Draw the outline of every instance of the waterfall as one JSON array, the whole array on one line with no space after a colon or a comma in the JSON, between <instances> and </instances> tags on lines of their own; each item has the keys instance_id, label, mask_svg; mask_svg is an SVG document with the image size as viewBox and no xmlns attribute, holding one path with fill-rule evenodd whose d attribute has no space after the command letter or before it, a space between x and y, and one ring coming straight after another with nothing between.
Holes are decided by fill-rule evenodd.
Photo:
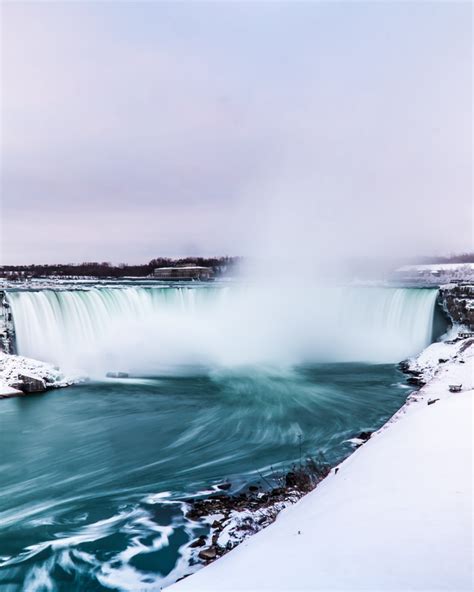
<instances>
[{"instance_id":1,"label":"waterfall","mask_svg":"<svg viewBox=\"0 0 474 592\"><path fill-rule=\"evenodd\" d=\"M228 366L251 364L292 364L317 361L395 362L421 351L432 340L433 320L437 289L329 287L309 289L292 285L261 289L235 285L231 287L98 287L87 289L48 289L33 291L10 291L7 295L13 315L18 353L95 375L114 370L153 374L164 367L193 365Z\"/></svg>"}]
</instances>

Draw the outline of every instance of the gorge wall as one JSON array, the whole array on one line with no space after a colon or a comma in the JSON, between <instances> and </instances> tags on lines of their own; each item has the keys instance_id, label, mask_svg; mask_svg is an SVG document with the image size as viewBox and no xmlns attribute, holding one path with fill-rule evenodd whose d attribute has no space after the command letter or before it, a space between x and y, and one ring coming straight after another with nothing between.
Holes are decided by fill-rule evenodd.
<instances>
[{"instance_id":1,"label":"gorge wall","mask_svg":"<svg viewBox=\"0 0 474 592\"><path fill-rule=\"evenodd\" d=\"M457 285L452 284L445 286L441 286L439 291L438 302L453 324L460 324L471 330L474 330L474 285Z\"/></svg>"},{"instance_id":2,"label":"gorge wall","mask_svg":"<svg viewBox=\"0 0 474 592\"><path fill-rule=\"evenodd\" d=\"M13 318L11 310L5 291L0 291L0 351L10 354L16 353L15 348L15 335Z\"/></svg>"}]
</instances>

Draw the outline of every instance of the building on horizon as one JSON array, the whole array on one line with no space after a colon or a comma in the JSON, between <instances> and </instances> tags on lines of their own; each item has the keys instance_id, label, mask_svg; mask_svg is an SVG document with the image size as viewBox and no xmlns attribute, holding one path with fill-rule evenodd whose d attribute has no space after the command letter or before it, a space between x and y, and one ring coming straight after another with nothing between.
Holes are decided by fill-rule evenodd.
<instances>
[{"instance_id":1,"label":"building on horizon","mask_svg":"<svg viewBox=\"0 0 474 592\"><path fill-rule=\"evenodd\" d=\"M213 268L193 265L184 265L186 266L166 267L154 268L153 277L160 279L187 280L210 280L213 276Z\"/></svg>"}]
</instances>

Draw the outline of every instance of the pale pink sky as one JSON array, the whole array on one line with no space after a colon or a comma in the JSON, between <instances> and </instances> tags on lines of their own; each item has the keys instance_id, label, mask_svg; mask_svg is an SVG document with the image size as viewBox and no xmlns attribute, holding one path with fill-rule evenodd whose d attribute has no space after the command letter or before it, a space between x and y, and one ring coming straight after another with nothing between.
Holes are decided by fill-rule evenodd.
<instances>
[{"instance_id":1,"label":"pale pink sky","mask_svg":"<svg viewBox=\"0 0 474 592\"><path fill-rule=\"evenodd\" d=\"M140 262L160 255L286 253L335 251L342 254L442 253L472 249L472 51L471 4L467 2L300 3L100 2L6 2L2 3L1 182L1 263L14 263L98 260Z\"/></svg>"}]
</instances>

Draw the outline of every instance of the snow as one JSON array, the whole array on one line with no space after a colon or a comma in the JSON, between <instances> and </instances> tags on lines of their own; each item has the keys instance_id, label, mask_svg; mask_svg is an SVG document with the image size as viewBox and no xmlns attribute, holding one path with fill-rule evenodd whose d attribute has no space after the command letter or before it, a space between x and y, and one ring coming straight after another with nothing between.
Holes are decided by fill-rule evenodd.
<instances>
[{"instance_id":1,"label":"snow","mask_svg":"<svg viewBox=\"0 0 474 592\"><path fill-rule=\"evenodd\" d=\"M469 330L462 326L456 326L449 331L445 336L445 340L433 343L424 350L415 358L410 361L410 369L420 371L426 383L436 375L440 378L444 375L444 369L442 360L451 361L455 361L461 359L463 350L469 345L470 339L462 339L458 336L464 332L469 332ZM450 367L450 374L455 372L454 368Z\"/></svg>"},{"instance_id":2,"label":"snow","mask_svg":"<svg viewBox=\"0 0 474 592\"><path fill-rule=\"evenodd\" d=\"M279 515L276 522L202 570L170 587L173 592L320 590L389 590L398 592L412 590L461 592L473 589L472 496L473 339L433 344L411 363L430 381L410 397L405 406L380 430L330 474L315 490ZM449 384L463 384L463 392L454 394L449 392ZM439 358L449 360L440 365Z\"/></svg>"},{"instance_id":3,"label":"snow","mask_svg":"<svg viewBox=\"0 0 474 592\"><path fill-rule=\"evenodd\" d=\"M465 271L474 271L474 263L438 263L436 264L405 265L400 267L397 271L456 271L460 270Z\"/></svg>"},{"instance_id":4,"label":"snow","mask_svg":"<svg viewBox=\"0 0 474 592\"><path fill-rule=\"evenodd\" d=\"M474 280L474 263L463 263L455 264L450 264L412 265L403 266L394 271L394 279L398 278L398 281L422 283L426 285L435 285L448 284L452 282L472 283Z\"/></svg>"},{"instance_id":5,"label":"snow","mask_svg":"<svg viewBox=\"0 0 474 592\"><path fill-rule=\"evenodd\" d=\"M23 375L40 380L43 380L46 388L53 388L67 386L72 384L73 380L66 378L60 370L50 364L21 356L15 355L11 355L0 352L0 397L19 395L24 393L11 386L19 382L19 375Z\"/></svg>"},{"instance_id":6,"label":"snow","mask_svg":"<svg viewBox=\"0 0 474 592\"><path fill-rule=\"evenodd\" d=\"M0 398L4 398L14 396L20 396L24 394L23 392L19 390L9 386L2 382L0 382Z\"/></svg>"}]
</instances>

